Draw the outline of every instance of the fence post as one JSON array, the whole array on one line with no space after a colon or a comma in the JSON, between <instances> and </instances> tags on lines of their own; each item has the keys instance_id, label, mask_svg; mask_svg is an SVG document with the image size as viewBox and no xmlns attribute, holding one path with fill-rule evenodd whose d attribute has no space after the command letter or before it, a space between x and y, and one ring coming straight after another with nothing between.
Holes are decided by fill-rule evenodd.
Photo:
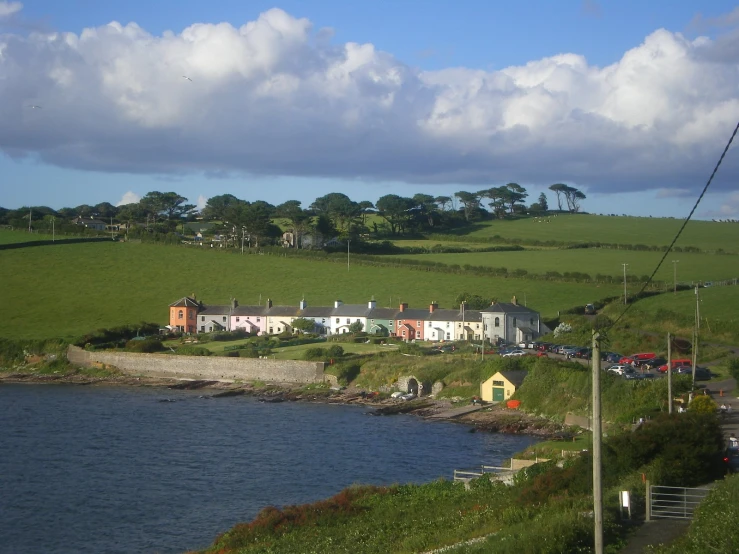
<instances>
[{"instance_id":1,"label":"fence post","mask_svg":"<svg viewBox=\"0 0 739 554\"><path fill-rule=\"evenodd\" d=\"M646 514L645 518L646 522L651 522L651 489L649 480L646 480L645 485L646 483Z\"/></svg>"}]
</instances>

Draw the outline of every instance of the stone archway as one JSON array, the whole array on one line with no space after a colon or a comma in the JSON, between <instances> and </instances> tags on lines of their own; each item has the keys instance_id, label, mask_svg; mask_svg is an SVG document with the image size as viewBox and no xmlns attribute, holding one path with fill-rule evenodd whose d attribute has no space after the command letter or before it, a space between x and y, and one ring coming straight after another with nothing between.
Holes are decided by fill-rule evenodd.
<instances>
[{"instance_id":1,"label":"stone archway","mask_svg":"<svg viewBox=\"0 0 739 554\"><path fill-rule=\"evenodd\" d=\"M415 378L411 377L412 378L408 379L407 386L407 393L412 394L410 393L417 395L418 397L419 389L419 384L417 380Z\"/></svg>"}]
</instances>

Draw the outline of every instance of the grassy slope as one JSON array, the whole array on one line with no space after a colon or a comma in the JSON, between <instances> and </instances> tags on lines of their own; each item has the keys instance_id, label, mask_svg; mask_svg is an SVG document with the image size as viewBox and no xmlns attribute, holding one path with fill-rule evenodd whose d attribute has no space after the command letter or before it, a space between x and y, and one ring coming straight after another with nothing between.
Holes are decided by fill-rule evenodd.
<instances>
[{"instance_id":1,"label":"grassy slope","mask_svg":"<svg viewBox=\"0 0 739 554\"><path fill-rule=\"evenodd\" d=\"M145 321L167 322L167 305L183 296L195 293L207 303L225 303L234 296L243 304L254 304L272 297L275 304L296 305L304 294L311 306L331 305L337 297L348 303L364 303L373 296L384 306L407 302L413 307L421 307L436 299L442 307L450 307L459 292L466 291L508 299L514 295L523 298L546 317L570 306L617 294L620 287L543 282L424 272L399 268L391 269L353 265L349 272L343 264L270 256L228 254L218 250L142 244L104 242L90 244L54 245L0 252L0 281L4 286L4 317L0 319L0 336L11 338L73 336L98 328Z\"/></svg>"},{"instance_id":2,"label":"grassy slope","mask_svg":"<svg viewBox=\"0 0 739 554\"><path fill-rule=\"evenodd\" d=\"M637 276L650 275L663 255L660 252L606 249L591 249L553 250L549 249L509 252L493 252L442 254L425 254L413 255L412 259L419 259L450 264L497 267L504 267L511 271L515 269L524 269L532 273L543 274L549 271L564 271L588 273L592 276L599 274L621 277L623 273L622 263L629 263L628 274ZM673 283L673 268L672 259L680 260L677 267L678 279L682 282L730 279L739 276L739 255L726 255L675 253L663 264L654 279ZM392 257L403 258L410 258L409 254Z\"/></svg>"},{"instance_id":3,"label":"grassy slope","mask_svg":"<svg viewBox=\"0 0 739 554\"><path fill-rule=\"evenodd\" d=\"M549 223L539 223L536 219L527 218L511 221L488 221L476 224L472 230L460 230L457 234L474 238L491 238L496 235L506 238L534 239L543 241L552 240L577 243L597 241L606 243L660 245L667 245L680 227L682 220L664 218L612 217L592 215L560 215L548 217ZM727 251L737 252L739 248L739 225L735 224L700 221L691 221L687 226L676 246L693 246L708 250L722 248Z\"/></svg>"}]
</instances>

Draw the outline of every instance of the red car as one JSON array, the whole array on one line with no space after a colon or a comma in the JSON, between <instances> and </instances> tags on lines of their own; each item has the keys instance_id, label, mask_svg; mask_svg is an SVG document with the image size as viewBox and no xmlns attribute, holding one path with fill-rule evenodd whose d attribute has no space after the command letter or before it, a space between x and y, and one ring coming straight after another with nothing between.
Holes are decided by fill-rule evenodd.
<instances>
[{"instance_id":1,"label":"red car","mask_svg":"<svg viewBox=\"0 0 739 554\"><path fill-rule=\"evenodd\" d=\"M671 365L673 370L681 366L692 366L692 359L675 359L671 361ZM667 363L657 368L659 372L665 373L668 368Z\"/></svg>"},{"instance_id":2,"label":"red car","mask_svg":"<svg viewBox=\"0 0 739 554\"><path fill-rule=\"evenodd\" d=\"M619 360L619 364L627 364L638 365L642 362L656 357L656 353L650 352L652 353L639 353L624 357Z\"/></svg>"}]
</instances>

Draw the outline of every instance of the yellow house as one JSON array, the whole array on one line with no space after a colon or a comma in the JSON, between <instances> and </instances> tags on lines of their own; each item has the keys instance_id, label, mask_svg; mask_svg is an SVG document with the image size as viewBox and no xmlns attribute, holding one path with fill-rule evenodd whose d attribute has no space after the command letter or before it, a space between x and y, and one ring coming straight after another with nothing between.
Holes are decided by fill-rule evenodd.
<instances>
[{"instance_id":1,"label":"yellow house","mask_svg":"<svg viewBox=\"0 0 739 554\"><path fill-rule=\"evenodd\" d=\"M498 372L480 385L480 396L483 402L501 402L509 399L521 385L528 371L518 370L506 371Z\"/></svg>"}]
</instances>

